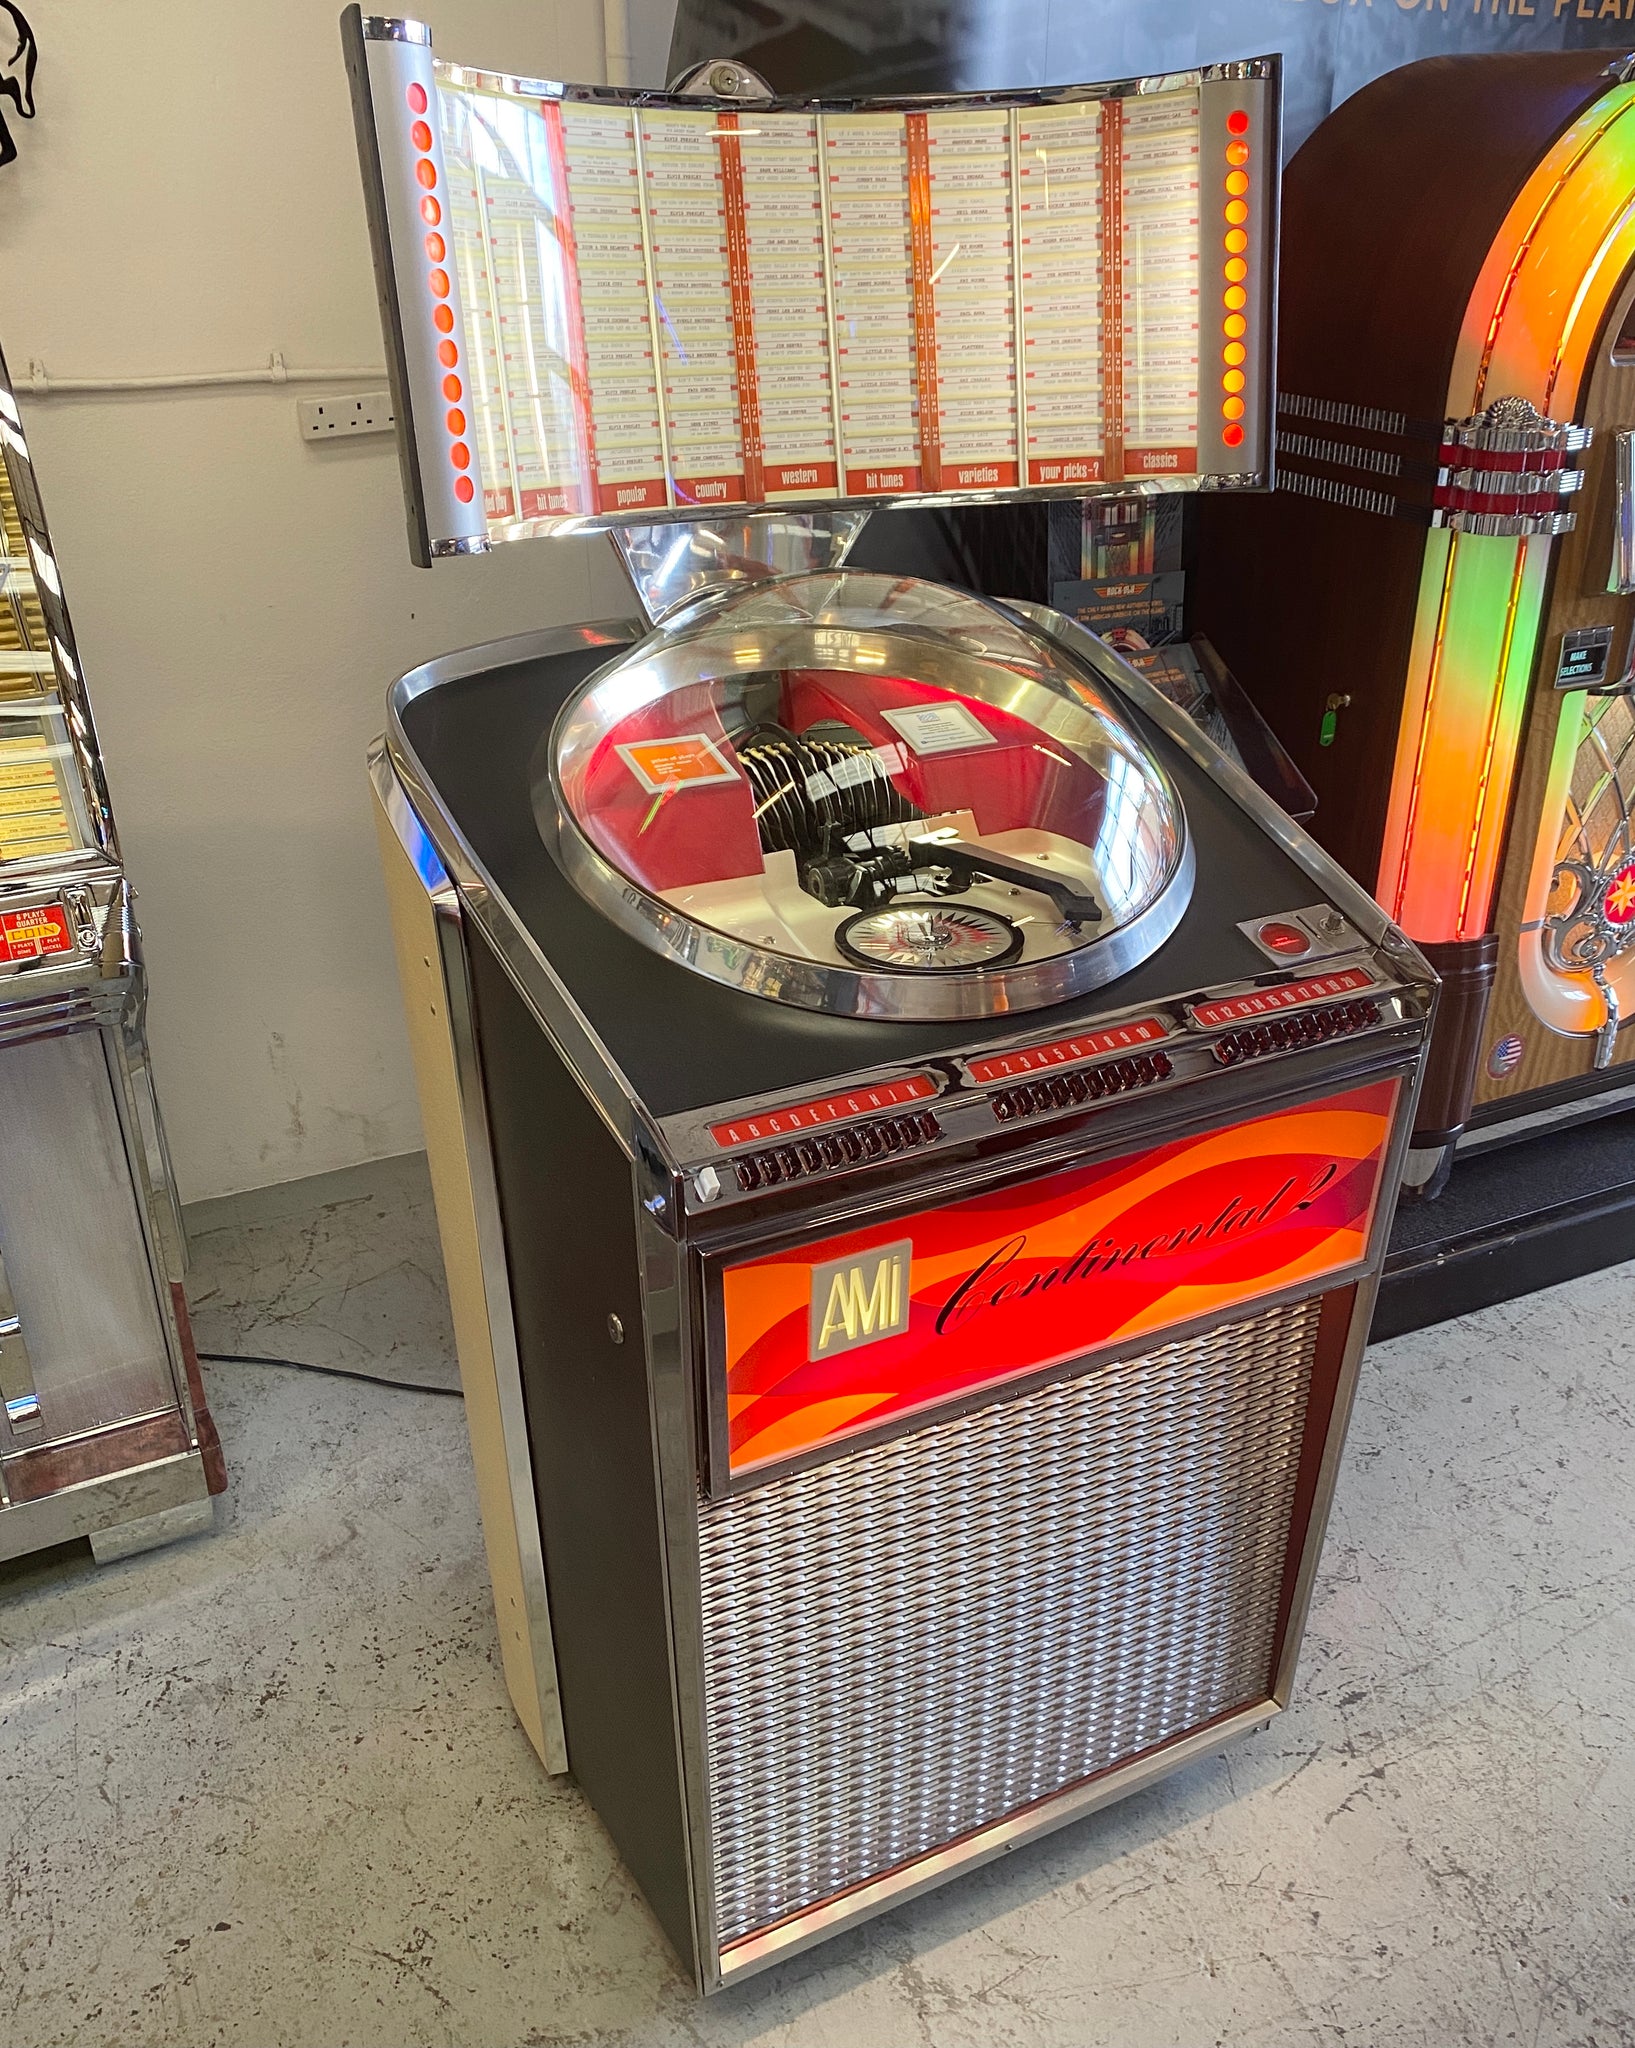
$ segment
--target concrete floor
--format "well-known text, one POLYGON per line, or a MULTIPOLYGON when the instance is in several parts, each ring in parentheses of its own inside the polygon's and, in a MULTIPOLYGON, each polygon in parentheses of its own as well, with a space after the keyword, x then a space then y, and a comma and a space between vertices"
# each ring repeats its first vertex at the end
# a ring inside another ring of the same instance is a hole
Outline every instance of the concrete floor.
MULTIPOLYGON (((501 1680, 459 1403, 248 1366, 207 1369, 233 1477, 214 1535, 99 1570, 76 1549, 0 1569, 0 2040, 10 2048, 178 2043, 190 2048, 407 2048, 407 2044, 776 2044, 776 2048, 1206 2047, 1305 2044, 1610 2048, 1635 2041, 1635 1490, 1629 1363, 1634 1266, 1380 1347, 1368 1359, 1294 1707, 1241 1747, 700 2008, 578 1792, 546 1778, 511 1718, 501 1680)), ((454 1369, 423 1167, 409 1159, 199 1213, 191 1292, 202 1349, 269 1351, 451 1383, 454 1369)))

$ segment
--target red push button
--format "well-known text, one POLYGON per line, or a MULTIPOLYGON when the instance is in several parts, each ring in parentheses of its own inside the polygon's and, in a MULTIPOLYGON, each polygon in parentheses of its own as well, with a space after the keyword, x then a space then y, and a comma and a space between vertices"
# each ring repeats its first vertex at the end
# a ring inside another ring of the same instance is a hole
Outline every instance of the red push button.
POLYGON ((1280 957, 1298 958, 1314 950, 1314 943, 1310 935, 1299 926, 1280 920, 1271 920, 1259 925, 1256 934, 1258 942, 1270 952, 1280 957))

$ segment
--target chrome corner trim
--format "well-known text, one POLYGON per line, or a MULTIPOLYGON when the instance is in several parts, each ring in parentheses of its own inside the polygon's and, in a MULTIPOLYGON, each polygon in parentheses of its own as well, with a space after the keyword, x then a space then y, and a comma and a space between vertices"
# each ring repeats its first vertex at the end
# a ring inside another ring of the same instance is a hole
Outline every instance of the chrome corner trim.
POLYGON ((755 103, 771 101, 776 97, 772 88, 760 74, 732 59, 712 58, 695 64, 672 81, 667 90, 673 96, 755 103))
POLYGON ((762 1933, 740 1940, 721 1956, 712 1989, 732 1984, 943 1884, 952 1876, 977 1867, 1141 1790, 1202 1756, 1215 1754, 1264 1725, 1281 1707, 1270 1696, 1141 1757, 1013 1815, 762 1933))
POLYGON ((1201 82, 1275 79, 1281 74, 1282 57, 1276 54, 1257 58, 1222 62, 1202 66, 1197 75, 1201 82))
POLYGON ((141 1466, 89 1479, 30 1500, 14 1501, 0 1509, 0 1562, 126 1523, 139 1522, 185 1504, 210 1500, 201 1455, 196 1448, 141 1466))
POLYGON ((90 1531, 89 1540, 95 1561, 101 1565, 159 1548, 172 1542, 211 1532, 214 1525, 214 1502, 207 1494, 203 1500, 192 1499, 144 1516, 90 1531))
POLYGON ((369 774, 389 824, 427 890, 438 938, 448 1026, 454 1049, 466 1167, 471 1189, 491 1353, 494 1364, 506 1464, 547 1770, 561 1776, 569 1765, 543 1555, 543 1543, 531 1457, 506 1254, 478 1046, 475 1034, 459 892, 448 873, 424 857, 430 836, 413 809, 378 739, 369 751, 369 774))
POLYGON ((1355 881, 1186 715, 1092 632, 1054 609, 1028 600, 1005 600, 1003 606, 1075 656, 1155 724, 1200 768, 1340 907, 1370 942, 1388 952, 1403 973, 1422 979, 1428 989, 1438 986, 1436 974, 1417 946, 1389 918, 1372 896, 1355 881))
POLYGON ((481 643, 434 658, 406 672, 393 683, 388 694, 389 715, 395 726, 407 704, 430 690, 476 674, 587 647, 606 647, 610 657, 641 638, 649 629, 643 620, 624 618, 542 629, 481 643))
POLYGON ((364 14, 360 20, 364 41, 401 42, 429 47, 433 41, 429 25, 410 18, 382 17, 364 14))
POLYGON ((492 543, 485 536, 466 536, 453 538, 435 538, 430 541, 430 551, 433 557, 439 559, 482 555, 491 551, 492 543))

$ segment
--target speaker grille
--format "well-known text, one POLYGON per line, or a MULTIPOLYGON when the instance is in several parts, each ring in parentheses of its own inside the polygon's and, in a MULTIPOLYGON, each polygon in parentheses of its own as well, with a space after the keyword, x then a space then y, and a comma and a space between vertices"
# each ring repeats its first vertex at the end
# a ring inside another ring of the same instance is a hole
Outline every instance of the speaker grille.
POLYGON ((1312 1298, 872 1446, 703 1510, 701 1524, 708 1744, 718 1935, 723 1946, 1266 1694, 1321 1304, 1312 1298))

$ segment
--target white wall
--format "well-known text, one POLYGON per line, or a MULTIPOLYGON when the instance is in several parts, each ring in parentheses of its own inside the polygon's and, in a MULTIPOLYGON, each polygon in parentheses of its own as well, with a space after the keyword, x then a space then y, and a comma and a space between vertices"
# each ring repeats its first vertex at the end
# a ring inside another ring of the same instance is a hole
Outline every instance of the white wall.
MULTIPOLYGON (((386 438, 316 449, 298 439, 294 388, 252 388, 164 396, 26 399, 25 417, 101 734, 151 967, 154 1059, 184 1200, 232 1192, 413 1148, 420 1137, 372 835, 364 760, 391 678, 431 654, 532 626, 632 610, 605 541, 560 541, 418 572, 408 564, 394 450, 386 438)), ((178 0, 143 7, 37 0, 29 8, 41 45, 35 122, 17 125, 20 159, 0 174, 0 340, 16 377, 37 357, 58 376, 118 376, 255 367, 277 348, 293 366, 364 365, 383 361, 337 22, 340 0, 280 0, 258 7, 178 0)), ((449 0, 425 10, 444 53, 490 67, 589 80, 602 76, 598 0, 449 0)))

